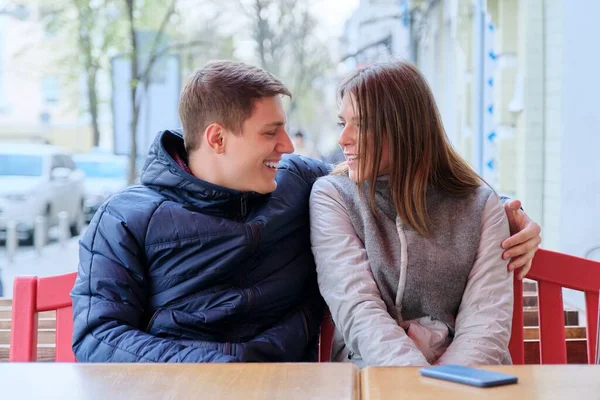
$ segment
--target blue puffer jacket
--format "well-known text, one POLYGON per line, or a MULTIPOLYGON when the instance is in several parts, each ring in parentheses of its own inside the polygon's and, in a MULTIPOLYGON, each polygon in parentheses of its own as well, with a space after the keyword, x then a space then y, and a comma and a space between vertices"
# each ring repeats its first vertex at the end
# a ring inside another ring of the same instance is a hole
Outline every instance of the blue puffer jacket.
POLYGON ((284 157, 277 174, 278 188, 268 196, 234 191, 199 180, 182 169, 171 156, 176 153, 185 159, 182 136, 177 130, 159 133, 150 151, 141 179, 142 185, 131 187, 109 199, 97 212, 80 243, 80 262, 76 284, 72 291, 74 322, 73 347, 77 360, 84 362, 216 362, 239 361, 305 361, 317 338, 324 305, 317 289, 315 267, 310 245, 308 203, 311 186, 316 178, 328 173, 326 164, 294 155, 284 157))

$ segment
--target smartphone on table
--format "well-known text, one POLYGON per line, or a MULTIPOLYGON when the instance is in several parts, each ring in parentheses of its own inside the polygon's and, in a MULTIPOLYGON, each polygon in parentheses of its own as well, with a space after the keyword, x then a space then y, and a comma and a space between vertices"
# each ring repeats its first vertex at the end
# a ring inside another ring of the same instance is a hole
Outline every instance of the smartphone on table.
POLYGON ((419 370, 422 376, 450 381, 463 384, 479 387, 491 387, 510 384, 514 384, 518 382, 518 378, 516 376, 503 373, 487 371, 482 369, 469 367, 458 365, 441 365, 422 368, 419 370))

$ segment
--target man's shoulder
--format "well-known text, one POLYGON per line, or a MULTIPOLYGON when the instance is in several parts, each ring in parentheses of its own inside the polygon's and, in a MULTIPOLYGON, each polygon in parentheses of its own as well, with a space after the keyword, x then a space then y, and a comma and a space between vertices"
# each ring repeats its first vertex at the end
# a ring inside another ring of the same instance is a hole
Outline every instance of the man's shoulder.
POLYGON ((107 201, 107 205, 114 209, 125 207, 128 209, 132 207, 138 209, 151 208, 155 207, 163 201, 164 201, 164 197, 160 193, 153 189, 143 185, 133 185, 115 194, 107 201))
POLYGON ((319 160, 295 154, 290 154, 283 157, 280 165, 280 169, 289 171, 301 177, 311 185, 318 178, 327 175, 331 169, 330 165, 319 160))
POLYGON ((159 192, 143 185, 134 185, 123 190, 110 197, 100 208, 94 218, 98 222, 104 218, 109 216, 113 219, 127 223, 131 223, 135 222, 136 225, 143 221, 148 221, 152 215, 165 199, 159 192))
POLYGON ((80 245, 87 248, 92 248, 94 243, 103 242, 121 246, 129 240, 133 240, 139 244, 144 243, 148 225, 154 213, 164 201, 164 197, 151 188, 140 185, 136 185, 127 188, 109 198, 97 211, 81 239, 80 245))

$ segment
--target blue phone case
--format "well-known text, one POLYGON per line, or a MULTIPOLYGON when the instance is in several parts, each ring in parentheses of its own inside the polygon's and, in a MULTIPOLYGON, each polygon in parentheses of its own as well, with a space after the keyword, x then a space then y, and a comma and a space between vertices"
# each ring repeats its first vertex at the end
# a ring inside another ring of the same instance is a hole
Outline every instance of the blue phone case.
POLYGON ((518 379, 516 376, 474 368, 457 365, 446 365, 442 366, 433 366, 419 369, 422 376, 450 381, 478 387, 490 387, 517 383, 518 379))

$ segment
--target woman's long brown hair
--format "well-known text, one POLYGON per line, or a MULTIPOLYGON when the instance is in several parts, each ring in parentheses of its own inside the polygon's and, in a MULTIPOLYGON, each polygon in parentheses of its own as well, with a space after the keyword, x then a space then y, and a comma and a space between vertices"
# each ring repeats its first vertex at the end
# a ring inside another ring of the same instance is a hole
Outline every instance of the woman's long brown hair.
MULTIPOLYGON (((369 202, 371 209, 375 212, 375 176, 388 173, 391 194, 396 210, 402 221, 423 235, 430 235, 430 221, 427 211, 427 189, 432 187, 454 196, 464 196, 472 192, 484 182, 451 146, 446 134, 432 93, 424 77, 414 66, 403 61, 371 65, 353 72, 341 84, 338 93, 340 100, 349 95, 353 96, 359 122, 358 155, 358 185, 369 184, 369 202), (389 170, 379 171, 384 142, 388 143, 389 170), (369 170, 373 178, 366 182, 364 178, 369 170)), ((344 163, 335 169, 334 173, 347 173, 349 167, 344 163)))

